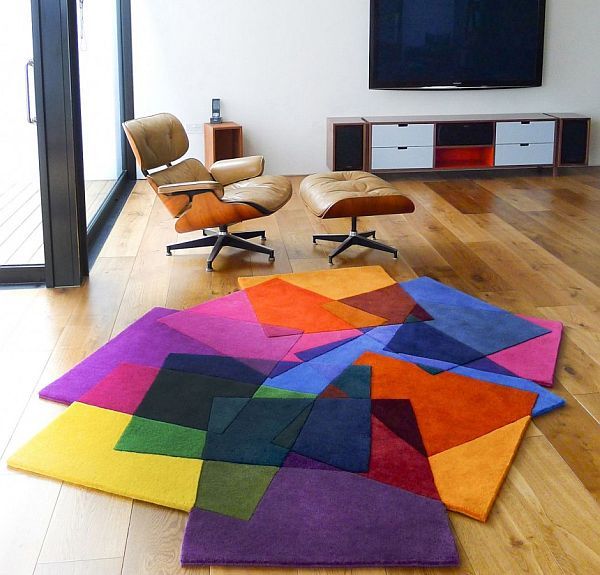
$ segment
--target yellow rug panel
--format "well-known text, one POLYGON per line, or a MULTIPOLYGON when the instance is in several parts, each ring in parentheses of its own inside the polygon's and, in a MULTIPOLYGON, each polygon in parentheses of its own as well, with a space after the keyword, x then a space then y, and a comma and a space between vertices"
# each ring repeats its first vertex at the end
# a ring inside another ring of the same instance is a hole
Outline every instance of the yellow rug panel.
POLYGON ((279 278, 297 286, 336 300, 354 296, 371 291, 387 287, 396 283, 381 266, 362 266, 364 267, 346 268, 265 276, 247 277, 239 278, 238 282, 241 288, 245 289, 275 278, 279 278))
POLYGON ((113 449, 132 416, 80 403, 73 403, 66 411, 12 456, 7 462, 10 467, 50 477, 67 482, 188 512, 194 505, 202 463, 200 460, 116 451, 113 449))

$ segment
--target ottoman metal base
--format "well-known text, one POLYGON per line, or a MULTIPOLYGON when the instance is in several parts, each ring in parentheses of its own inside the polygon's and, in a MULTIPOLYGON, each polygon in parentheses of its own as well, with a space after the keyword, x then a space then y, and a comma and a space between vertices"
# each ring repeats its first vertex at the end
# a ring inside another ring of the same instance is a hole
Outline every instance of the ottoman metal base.
POLYGON ((397 249, 391 246, 382 243, 375 240, 375 231, 357 232, 357 217, 352 217, 352 229, 348 235, 336 234, 319 234, 313 235, 313 243, 316 244, 318 240, 331 241, 341 243, 339 247, 329 254, 329 264, 333 266, 333 258, 340 254, 352 246, 356 245, 382 251, 393 254, 394 259, 397 259, 397 249))

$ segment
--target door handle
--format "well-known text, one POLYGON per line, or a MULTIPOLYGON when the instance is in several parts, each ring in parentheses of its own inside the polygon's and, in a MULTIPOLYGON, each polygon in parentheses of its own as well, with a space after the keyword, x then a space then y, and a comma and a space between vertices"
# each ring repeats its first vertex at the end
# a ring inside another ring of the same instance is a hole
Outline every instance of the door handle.
POLYGON ((32 110, 30 94, 30 68, 32 72, 34 68, 34 63, 33 58, 27 61, 25 68, 26 86, 26 99, 27 119, 28 123, 32 124, 36 124, 37 120, 35 116, 32 116, 32 110))

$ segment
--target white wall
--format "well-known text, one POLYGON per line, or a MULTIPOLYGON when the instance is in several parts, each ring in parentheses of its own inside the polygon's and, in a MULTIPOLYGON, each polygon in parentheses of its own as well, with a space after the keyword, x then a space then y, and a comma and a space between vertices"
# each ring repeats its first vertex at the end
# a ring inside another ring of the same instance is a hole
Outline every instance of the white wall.
MULTIPOLYGON (((270 173, 303 174, 326 169, 326 116, 345 116, 535 112, 580 112, 594 117, 591 164, 600 165, 600 0, 548 0, 544 80, 541 88, 455 92, 373 91, 368 90, 368 50, 369 0, 162 0, 132 0, 136 117, 168 110, 179 116, 187 127, 207 121, 212 97, 221 97, 224 118, 244 125, 246 153, 264 153, 270 173)), ((203 159, 203 134, 190 134, 191 154, 203 159)))

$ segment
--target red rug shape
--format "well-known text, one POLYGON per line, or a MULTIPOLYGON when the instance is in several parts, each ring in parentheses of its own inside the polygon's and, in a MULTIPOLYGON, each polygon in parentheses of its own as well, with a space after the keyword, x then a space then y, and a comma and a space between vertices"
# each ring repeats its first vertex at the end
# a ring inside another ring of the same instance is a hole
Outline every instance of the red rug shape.
POLYGON ((340 300, 342 303, 380 317, 387 319, 387 324, 403 324, 411 314, 414 318, 424 319, 433 319, 419 307, 416 301, 398 284, 395 284, 384 288, 340 300), (420 309, 415 311, 415 306, 420 309))
POLYGON ((397 436, 402 439, 425 457, 427 457, 427 453, 425 449, 414 412, 409 401, 380 399, 372 401, 372 414, 376 417, 391 431, 397 436))
POLYGON ((313 333, 331 331, 351 330, 355 327, 323 308, 322 304, 333 301, 331 299, 311 291, 298 287, 279 279, 274 279, 245 290, 258 319, 263 324, 295 329, 307 333, 313 333))
POLYGON ((355 363, 372 366, 372 399, 409 399, 416 416, 427 454, 431 456, 484 435, 492 431, 530 415, 538 394, 490 383, 449 372, 432 375, 413 364, 368 352, 362 355, 355 363))
POLYGON ((377 417, 373 416, 371 422, 371 451, 369 472, 361 474, 369 479, 397 487, 413 493, 434 499, 440 499, 434 480, 428 459, 395 434, 380 421, 377 417))
POLYGON ((343 391, 334 385, 330 384, 325 389, 319 396, 319 398, 335 398, 339 399, 348 398, 348 394, 343 391))

